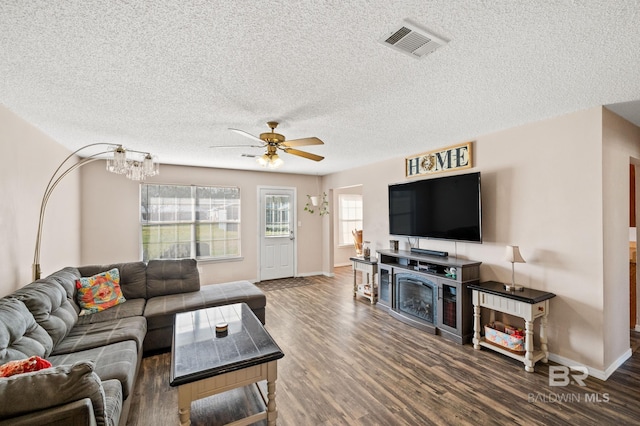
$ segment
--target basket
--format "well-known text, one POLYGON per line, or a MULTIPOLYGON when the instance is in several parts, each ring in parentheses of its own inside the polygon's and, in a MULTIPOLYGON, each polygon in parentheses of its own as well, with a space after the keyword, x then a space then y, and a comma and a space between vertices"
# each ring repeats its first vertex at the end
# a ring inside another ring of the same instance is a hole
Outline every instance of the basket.
MULTIPOLYGON (((368 284, 359 284, 357 288, 360 293, 361 291, 364 295, 368 296, 371 296, 371 286, 368 284)), ((377 296, 377 287, 374 287, 374 295, 377 296)))
POLYGON ((506 326, 499 322, 495 322, 487 325, 485 325, 485 341, 497 346, 518 354, 521 354, 525 352, 525 338, 522 329, 517 329, 510 326, 506 326))

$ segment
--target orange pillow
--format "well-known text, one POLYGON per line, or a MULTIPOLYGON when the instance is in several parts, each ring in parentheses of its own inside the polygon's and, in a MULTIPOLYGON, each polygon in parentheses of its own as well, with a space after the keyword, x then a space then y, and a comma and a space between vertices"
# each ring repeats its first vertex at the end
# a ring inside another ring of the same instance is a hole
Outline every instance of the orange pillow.
POLYGON ((9 377, 18 374, 35 371, 51 367, 52 365, 50 362, 38 356, 33 356, 29 358, 22 360, 11 361, 1 366, 0 367, 0 377, 9 377))
POLYGON ((123 295, 119 284, 120 278, 118 269, 116 268, 90 277, 83 277, 76 280, 77 296, 77 302, 81 309, 80 316, 96 313, 117 305, 126 301, 123 295))

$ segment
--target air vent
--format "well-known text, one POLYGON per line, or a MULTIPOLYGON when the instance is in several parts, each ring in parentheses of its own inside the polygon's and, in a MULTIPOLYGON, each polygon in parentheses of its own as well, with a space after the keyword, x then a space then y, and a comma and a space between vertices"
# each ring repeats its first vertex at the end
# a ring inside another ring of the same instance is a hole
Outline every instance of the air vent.
POLYGON ((378 41, 387 46, 418 59, 423 57, 449 42, 431 33, 417 24, 406 18, 399 26, 378 40, 378 41))

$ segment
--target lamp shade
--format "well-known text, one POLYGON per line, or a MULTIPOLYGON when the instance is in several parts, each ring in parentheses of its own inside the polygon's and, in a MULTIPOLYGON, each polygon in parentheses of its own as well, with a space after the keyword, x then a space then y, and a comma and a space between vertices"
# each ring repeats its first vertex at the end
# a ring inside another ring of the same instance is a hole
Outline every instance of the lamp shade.
POLYGON ((505 256, 505 260, 512 263, 526 263, 521 254, 520 255, 519 247, 517 246, 507 245, 509 246, 506 246, 505 256))

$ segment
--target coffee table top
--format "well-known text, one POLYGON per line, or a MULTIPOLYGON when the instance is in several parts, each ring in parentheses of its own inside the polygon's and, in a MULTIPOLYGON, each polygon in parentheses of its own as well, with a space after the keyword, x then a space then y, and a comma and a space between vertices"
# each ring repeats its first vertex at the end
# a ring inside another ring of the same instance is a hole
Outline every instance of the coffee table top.
POLYGON ((172 350, 170 386, 176 386, 275 360, 282 358, 284 354, 246 303, 240 303, 176 314, 175 318, 172 350), (216 334, 216 325, 223 322, 228 323, 228 331, 226 335, 216 334))

